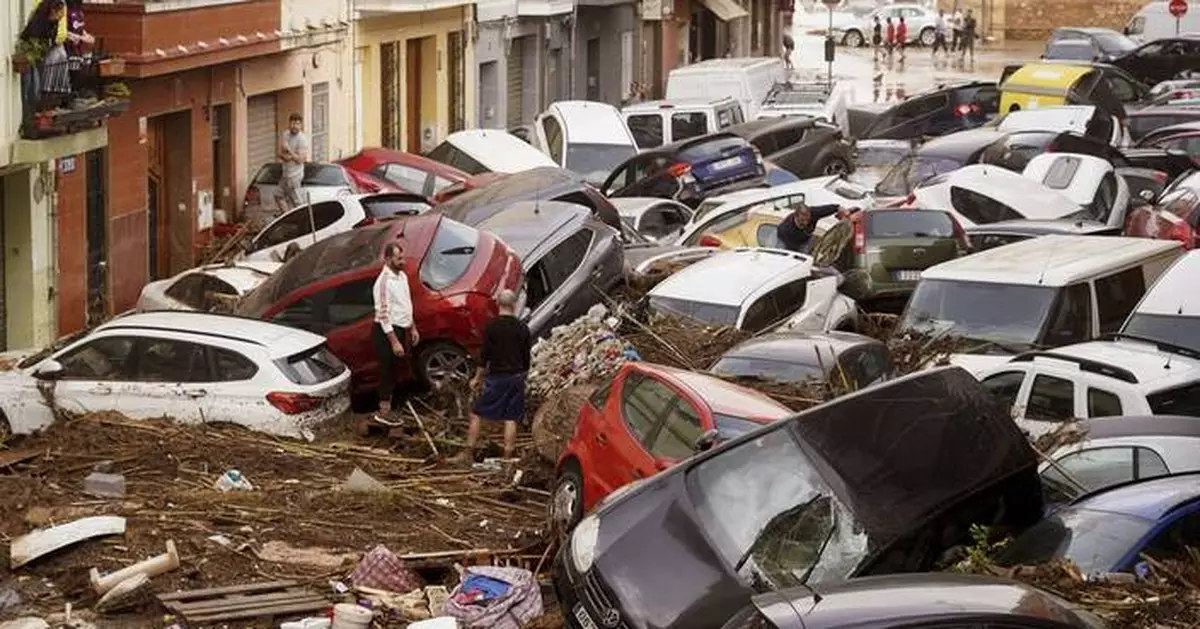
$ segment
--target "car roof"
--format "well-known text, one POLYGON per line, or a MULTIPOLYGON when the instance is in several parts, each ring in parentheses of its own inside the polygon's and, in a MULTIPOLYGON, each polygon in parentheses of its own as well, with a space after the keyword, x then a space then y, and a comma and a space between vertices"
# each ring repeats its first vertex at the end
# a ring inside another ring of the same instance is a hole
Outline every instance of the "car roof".
POLYGON ((379 163, 393 163, 411 166, 418 169, 434 173, 439 176, 457 181, 465 179, 468 174, 452 166, 424 156, 397 150, 380 147, 371 147, 363 149, 354 155, 339 161, 343 164, 353 161, 357 157, 363 157, 379 163))
POLYGON ((622 113, 647 113, 653 111, 677 109, 688 109, 714 107, 737 103, 733 97, 728 96, 717 98, 690 98, 662 99, 629 104, 622 108, 622 113))
POLYGON ((762 393, 708 374, 651 363, 638 362, 633 364, 640 370, 653 372, 673 380, 691 390, 693 394, 703 400, 713 412, 737 417, 775 420, 793 416, 794 412, 762 393))
POLYGON ((1200 497, 1200 474, 1192 473, 1167 476, 1121 484, 1084 495, 1065 508, 1070 510, 1081 509, 1114 513, 1157 520, 1181 505, 1200 497))
POLYGON ((760 134, 781 129, 797 127, 802 128, 808 128, 816 126, 817 118, 806 115, 797 115, 778 118, 765 118, 745 122, 725 128, 723 131, 748 139, 756 137, 760 134))
POLYGON ((619 216, 635 218, 639 217, 651 208, 662 204, 666 204, 675 207, 681 207, 678 203, 670 200, 657 197, 614 197, 609 199, 618 212, 619 216))
POLYGON ((310 350, 324 343, 324 337, 306 331, 253 318, 203 312, 179 311, 152 311, 121 316, 96 328, 94 333, 103 332, 149 330, 219 338, 223 340, 263 346, 272 358, 286 357, 310 350))
POLYGON ((810 256, 784 250, 761 248, 740 248, 720 252, 690 265, 666 278, 650 291, 649 295, 730 306, 741 306, 763 286, 770 283, 780 276, 795 273, 798 269, 811 268, 812 260, 810 256))
POLYGON ((1197 380, 1200 375, 1200 360, 1161 350, 1153 344, 1138 341, 1121 339, 1090 341, 1038 352, 1037 356, 1074 358, 1114 367, 1134 377, 1140 390, 1158 390, 1197 380))
POLYGON ((547 109, 554 110, 564 121, 569 130, 564 130, 570 143, 589 144, 613 144, 622 146, 629 144, 628 131, 619 109, 608 103, 582 100, 570 100, 551 103, 547 109))
POLYGON ((445 141, 465 152, 488 168, 494 170, 502 167, 504 172, 517 172, 542 166, 558 166, 549 156, 503 129, 474 129, 455 132, 446 137, 445 141))
POLYGON ((973 225, 964 229, 969 234, 1004 234, 1036 236, 1054 234, 1067 234, 1084 235, 1119 229, 1097 221, 1090 221, 1070 219, 1016 219, 990 223, 973 225))
POLYGON ((748 142, 742 137, 726 131, 720 131, 712 133, 684 139, 658 147, 646 150, 628 159, 632 160, 649 155, 673 155, 695 146, 714 141, 726 139, 735 139, 742 142, 748 142))
POLYGON ((1092 63, 1080 64, 1067 63, 1056 60, 1052 62, 1031 62, 1025 64, 1008 76, 1003 83, 1001 87, 1010 83, 1024 87, 1040 87, 1065 92, 1068 87, 1088 72, 1094 70, 1092 63))
POLYGON ((590 209, 578 204, 556 201, 523 201, 511 204, 476 225, 477 229, 492 233, 501 239, 523 260, 533 253, 542 245, 559 233, 566 231, 577 231, 591 215, 590 209))
POLYGON ((1075 607, 1044 591, 1017 581, 989 576, 936 572, 862 577, 810 586, 795 587, 757 595, 751 601, 767 618, 794 619, 800 614, 805 629, 833 629, 852 626, 893 626, 945 616, 961 619, 1003 615, 1012 618, 1025 617, 1042 621, 1056 609, 1076 611, 1075 607), (819 593, 819 603, 814 600, 814 593, 819 593))
POLYGON ((1063 194, 1082 206, 1092 202, 1097 190, 1106 175, 1115 171, 1111 161, 1090 155, 1074 153, 1056 152, 1037 155, 1030 160, 1021 174, 1048 187, 1045 183, 1057 163, 1068 160, 1078 160, 1078 166, 1072 174, 1067 186, 1063 188, 1050 188, 1063 194))
MULTIPOLYGON (((817 365, 841 354, 850 348, 866 345, 876 345, 883 346, 883 343, 871 337, 848 332, 837 332, 814 333, 789 331, 771 333, 753 337, 739 343, 726 351, 722 357, 750 358, 809 365, 817 365)), ((826 368, 832 363, 825 363, 826 368)))
POLYGON ((990 127, 980 127, 933 138, 919 147, 916 152, 921 156, 934 156, 965 157, 988 146, 1001 139, 1007 137, 1009 133, 990 127))
POLYGON ((710 197, 705 201, 713 201, 719 203, 718 207, 723 207, 727 205, 749 205, 773 200, 797 194, 802 194, 827 185, 840 176, 838 175, 828 175, 826 176, 810 178, 777 186, 756 188, 750 188, 710 197))
POLYGON ((982 192, 988 196, 1012 207, 1031 208, 1038 212, 1047 212, 1040 218, 1059 218, 1080 211, 1083 207, 1063 191, 1051 189, 1034 179, 1000 166, 981 164, 969 164, 918 187, 917 191, 929 188, 943 187, 947 188, 956 187, 982 192))
POLYGON ((1019 131, 1048 131, 1060 128, 1069 129, 1083 126, 1095 115, 1097 108, 1091 105, 1063 105, 1052 107, 1024 109, 1009 112, 1003 116, 996 128, 1002 131, 1014 132, 1019 131))
POLYGON ((1200 278, 1200 251, 1190 251, 1182 256, 1162 274, 1136 307, 1135 312, 1156 315, 1185 316, 1200 316, 1200 291, 1196 290, 1197 279, 1200 278))
POLYGON ((196 268, 180 274, 179 277, 195 273, 205 274, 219 279, 231 285, 241 293, 245 293, 259 284, 282 266, 281 262, 244 260, 225 264, 214 264, 196 268))
POLYGON ((690 73, 701 71, 749 68, 761 66, 769 66, 780 62, 779 57, 730 57, 703 60, 680 67, 672 69, 671 74, 682 73, 690 73))
POLYGON ((1180 246, 1178 242, 1114 236, 1060 235, 1054 234, 1012 243, 941 263, 922 271, 922 278, 1027 285, 1063 286, 1111 270, 1139 263, 1154 256, 1172 251, 1180 246))
POLYGON ((1152 415, 1148 416, 1115 416, 1086 419, 1079 422, 1084 432, 1083 440, 1088 441, 1108 438, 1150 436, 1183 436, 1200 438, 1200 418, 1189 416, 1161 415, 1152 415))

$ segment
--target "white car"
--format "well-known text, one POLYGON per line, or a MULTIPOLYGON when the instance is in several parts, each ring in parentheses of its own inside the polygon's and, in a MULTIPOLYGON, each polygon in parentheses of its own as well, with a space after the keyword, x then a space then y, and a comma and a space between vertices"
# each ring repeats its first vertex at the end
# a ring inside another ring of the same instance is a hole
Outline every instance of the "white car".
POLYGON ((250 261, 281 262, 286 260, 289 247, 297 252, 318 241, 354 228, 400 217, 412 216, 427 211, 431 206, 423 196, 407 193, 380 193, 376 194, 348 196, 297 208, 275 219, 265 227, 245 245, 243 259, 250 261))
POLYGON ((1129 132, 1120 120, 1091 105, 1066 105, 1052 107, 1024 109, 1007 112, 993 122, 997 129, 1004 132, 1037 131, 1067 131, 1094 138, 1102 142, 1106 141, 1114 147, 1125 147, 1131 144, 1129 132))
POLYGON ((552 104, 534 120, 533 145, 546 153, 561 167, 582 176, 590 183, 597 186, 602 185, 613 169, 638 153, 634 138, 618 109, 607 103, 588 101, 559 101, 552 104))
POLYGON ((814 275, 812 256, 784 250, 761 248, 739 248, 714 254, 687 267, 666 278, 647 294, 649 307, 653 312, 690 318, 715 326, 727 326, 754 333, 770 329, 782 331, 821 332, 852 328, 856 320, 856 303, 838 292, 840 277, 814 275))
MULTIPOLYGON (((323 163, 306 163, 299 193, 303 203, 313 203, 342 198, 356 193, 357 188, 346 169, 342 165, 323 163)), ((261 167, 249 184, 244 199, 245 212, 249 220, 262 224, 278 214, 279 208, 277 194, 282 174, 282 163, 267 163, 261 167)))
POLYGON ((687 206, 673 200, 653 197, 619 197, 610 199, 617 210, 623 224, 652 242, 672 242, 677 238, 691 218, 694 211, 687 206))
MULTIPOLYGON (((875 203, 870 190, 858 184, 847 181, 839 175, 829 175, 767 188, 753 188, 708 198, 700 203, 677 241, 681 245, 697 247, 705 234, 731 228, 751 210, 772 207, 782 209, 791 208, 802 201, 810 207, 836 205, 847 208, 871 209, 875 203)), ((833 216, 818 222, 814 235, 819 235, 838 221, 833 216)))
POLYGON ((133 419, 169 417, 182 423, 231 423, 279 436, 299 437, 312 426, 344 416, 349 408, 350 370, 326 349, 323 336, 255 319, 205 313, 158 312, 125 315, 43 352, 8 353, 1 356, 15 367, 0 373, 0 430, 23 435, 45 427, 56 419, 55 410, 72 414, 111 410, 133 419))
POLYGON ((843 45, 854 47, 870 44, 874 23, 874 17, 878 16, 883 29, 886 29, 887 18, 891 18, 894 25, 898 23, 899 17, 904 17, 907 28, 906 43, 918 43, 923 46, 933 46, 936 34, 935 27, 938 13, 935 8, 905 3, 897 3, 883 6, 868 14, 853 23, 834 24, 833 35, 834 40, 843 45))
POLYGON ((471 175, 477 175, 490 172, 510 174, 545 166, 560 167, 557 163, 546 154, 504 129, 473 129, 452 133, 441 143, 429 152, 426 157, 459 169, 471 175))
POLYGON ((1023 170, 1022 175, 1038 182, 1050 189, 1062 193, 1086 211, 1085 215, 1077 217, 1106 224, 1111 227, 1124 227, 1131 196, 1129 185, 1108 160, 1089 155, 1066 153, 1044 153, 1034 157, 1023 170))
POLYGON ((1051 189, 1034 179, 999 166, 978 164, 972 164, 932 178, 915 188, 904 206, 914 208, 950 211, 964 228, 1002 221, 1030 219, 1042 220, 1071 218, 1090 219, 1090 214, 1073 199, 1060 191, 1051 189))
POLYGON ((980 372, 977 376, 984 386, 1011 408, 1012 415, 1023 429, 1036 436, 1053 431, 1059 424, 1076 419, 1122 415, 1200 415, 1200 360, 1193 355, 1169 351, 1141 341, 1119 339, 1111 341, 1093 341, 1023 354, 1006 363, 980 372))
POLYGON ((201 266, 167 279, 148 283, 144 286, 136 306, 137 311, 172 310, 186 310, 207 311, 220 306, 223 301, 232 303, 255 288, 283 265, 279 262, 243 261, 201 266))

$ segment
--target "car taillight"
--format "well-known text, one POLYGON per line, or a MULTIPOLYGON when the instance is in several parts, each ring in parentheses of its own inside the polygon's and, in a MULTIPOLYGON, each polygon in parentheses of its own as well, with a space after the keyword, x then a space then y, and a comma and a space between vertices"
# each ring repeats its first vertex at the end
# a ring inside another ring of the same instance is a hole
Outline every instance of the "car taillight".
POLYGON ((690 173, 692 168, 690 164, 681 162, 674 164, 667 169, 668 174, 674 177, 679 178, 684 176, 690 173))
POLYGON ((896 208, 910 206, 916 201, 916 197, 915 193, 910 193, 907 197, 901 200, 895 201, 887 207, 896 208))
POLYGON ((957 116, 965 116, 978 113, 981 111, 977 103, 965 103, 959 105, 955 108, 954 113, 957 116))
POLYGON ((698 240, 698 246, 705 247, 722 247, 723 243, 719 238, 709 234, 705 234, 698 240))
POLYGON ((1169 232, 1170 239, 1176 240, 1182 243, 1183 248, 1189 250, 1193 248, 1194 244, 1195 231, 1186 223, 1181 221, 1173 224, 1169 232))
POLYGON ((854 242, 854 249, 856 254, 865 254, 865 217, 859 217, 855 220, 852 219, 854 242))
POLYGON ((261 199, 259 190, 254 186, 250 186, 247 190, 244 199, 244 206, 249 207, 254 206, 259 204, 261 199))
POLYGON ((324 402, 323 398, 313 396, 301 393, 275 392, 269 392, 266 397, 267 401, 271 403, 275 408, 288 415, 294 415, 310 411, 316 409, 324 402))

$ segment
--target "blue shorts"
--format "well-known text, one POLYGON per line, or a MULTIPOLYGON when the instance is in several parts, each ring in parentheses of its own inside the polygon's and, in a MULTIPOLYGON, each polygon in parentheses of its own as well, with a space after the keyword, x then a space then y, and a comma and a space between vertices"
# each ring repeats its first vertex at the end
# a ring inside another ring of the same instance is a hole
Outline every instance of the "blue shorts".
POLYGON ((522 421, 525 416, 525 373, 486 375, 482 392, 471 410, 482 419, 500 421, 522 421))

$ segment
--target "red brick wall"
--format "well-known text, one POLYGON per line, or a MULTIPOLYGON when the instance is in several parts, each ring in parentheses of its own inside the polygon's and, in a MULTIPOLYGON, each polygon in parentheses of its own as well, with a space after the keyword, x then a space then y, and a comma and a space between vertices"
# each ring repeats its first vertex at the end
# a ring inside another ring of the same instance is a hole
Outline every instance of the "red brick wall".
POLYGON ((87 302, 87 267, 86 190, 85 155, 75 155, 77 167, 71 174, 58 174, 56 222, 57 256, 57 276, 55 281, 57 306, 57 323, 58 335, 63 336, 84 328, 86 324, 87 302))

